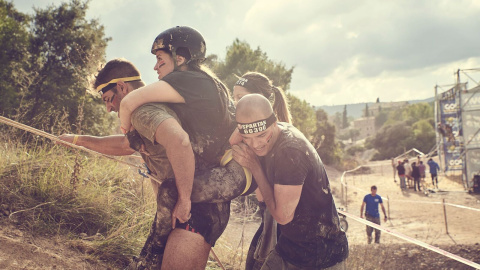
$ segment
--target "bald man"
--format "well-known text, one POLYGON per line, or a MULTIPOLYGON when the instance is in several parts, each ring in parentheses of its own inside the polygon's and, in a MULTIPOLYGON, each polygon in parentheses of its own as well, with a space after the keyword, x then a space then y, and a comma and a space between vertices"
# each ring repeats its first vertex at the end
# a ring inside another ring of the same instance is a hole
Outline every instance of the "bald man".
POLYGON ((257 183, 264 201, 272 215, 279 224, 281 233, 275 249, 270 253, 261 269, 344 269, 344 261, 348 256, 348 244, 345 232, 340 228, 339 219, 333 199, 327 175, 322 162, 315 149, 302 133, 290 124, 277 121, 269 101, 261 95, 254 94, 243 97, 237 105, 236 114, 236 119, 238 126, 236 133, 231 140, 234 159, 243 166, 250 169, 257 183))

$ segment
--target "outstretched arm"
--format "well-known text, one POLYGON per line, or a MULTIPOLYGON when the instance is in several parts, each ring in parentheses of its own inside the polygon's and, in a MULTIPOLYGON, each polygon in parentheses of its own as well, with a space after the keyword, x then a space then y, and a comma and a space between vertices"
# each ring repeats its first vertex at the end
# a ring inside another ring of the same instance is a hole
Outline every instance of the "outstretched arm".
POLYGON ((125 155, 129 155, 133 154, 136 150, 131 149, 128 142, 127 138, 123 135, 115 135, 99 137, 95 136, 83 135, 67 134, 59 135, 59 139, 63 140, 67 142, 73 143, 75 136, 79 136, 76 140, 75 144, 107 155, 113 155, 118 156, 125 155))
POLYGON ((243 143, 241 143, 232 146, 234 159, 241 165, 251 170, 252 174, 253 175, 269 211, 277 222, 278 223, 284 225, 292 221, 297 206, 299 201, 303 185, 285 185, 275 184, 273 189, 269 183, 257 157, 247 145, 243 143))
POLYGON ((174 118, 170 118, 163 121, 157 128, 155 134, 155 140, 160 144, 165 147, 167 155, 175 175, 177 189, 178 191, 178 199, 176 204, 172 213, 172 228, 175 228, 176 219, 183 223, 187 221, 190 217, 191 203, 191 197, 195 168, 195 161, 193 152, 188 135, 174 118))
POLYGON ((121 127, 124 132, 130 130, 131 126, 131 115, 134 110, 144 104, 154 102, 179 103, 185 103, 184 98, 169 84, 164 81, 159 81, 140 88, 132 92, 123 98, 120 104, 119 115, 121 123, 121 127))

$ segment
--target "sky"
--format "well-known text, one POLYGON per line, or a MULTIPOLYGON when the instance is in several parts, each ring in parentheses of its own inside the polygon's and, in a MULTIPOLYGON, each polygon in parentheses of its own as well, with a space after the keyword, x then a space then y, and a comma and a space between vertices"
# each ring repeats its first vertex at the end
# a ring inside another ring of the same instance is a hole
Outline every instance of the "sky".
MULTIPOLYGON (((87 18, 96 19, 105 27, 106 36, 112 38, 107 47, 107 60, 122 56, 138 66, 145 81, 151 83, 157 80, 154 69, 155 59, 150 50, 154 38, 164 30, 179 25, 186 25, 200 30, 206 41, 208 54, 215 54, 224 59, 227 47, 237 38, 250 44, 252 48, 260 47, 272 60, 284 63, 288 67, 295 67, 289 92, 315 106, 373 102, 378 98, 383 102, 431 98, 434 94, 434 85, 441 85, 439 92, 449 89, 447 85, 455 82, 454 73, 460 68, 460 78, 472 89, 480 79, 480 71, 466 71, 480 67, 480 0, 393 0, 389 1, 357 0, 298 0, 294 1, 280 0, 229 0, 176 1, 164 0, 90 0, 87 18)), ((59 5, 62 0, 13 0, 15 7, 24 13, 33 13, 33 7, 42 8, 52 4, 59 5)))

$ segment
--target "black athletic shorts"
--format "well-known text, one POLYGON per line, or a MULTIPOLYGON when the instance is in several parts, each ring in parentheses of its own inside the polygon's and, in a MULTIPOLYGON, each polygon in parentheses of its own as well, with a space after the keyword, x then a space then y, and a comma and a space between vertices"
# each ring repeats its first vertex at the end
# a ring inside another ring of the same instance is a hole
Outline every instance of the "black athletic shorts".
POLYGON ((228 223, 230 214, 230 202, 225 202, 221 203, 193 203, 191 209, 191 217, 186 223, 180 223, 177 218, 176 228, 181 228, 202 235, 207 243, 208 243, 213 247, 218 239, 224 231, 228 223))

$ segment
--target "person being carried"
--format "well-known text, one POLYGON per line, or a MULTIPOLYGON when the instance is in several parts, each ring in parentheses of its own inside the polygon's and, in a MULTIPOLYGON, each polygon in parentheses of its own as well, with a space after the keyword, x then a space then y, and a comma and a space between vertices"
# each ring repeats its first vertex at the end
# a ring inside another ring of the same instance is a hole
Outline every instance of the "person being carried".
POLYGON ((287 123, 277 122, 271 104, 264 96, 257 94, 251 94, 243 97, 237 104, 236 115, 239 135, 231 140, 234 159, 243 166, 250 169, 265 201, 267 208, 278 223, 281 231, 279 238, 274 250, 267 257, 261 270, 276 269, 343 269, 345 260, 348 256, 348 242, 345 232, 341 229, 337 212, 324 166, 318 154, 313 146, 298 129, 287 123))
MULTIPOLYGON (((369 221, 374 223, 380 225, 380 215, 378 210, 378 206, 380 203, 384 216, 384 221, 387 222, 387 217, 385 209, 383 205, 382 197, 377 194, 377 188, 375 185, 371 187, 371 194, 368 194, 364 197, 360 212, 360 217, 363 218, 363 211, 365 207, 365 218, 369 221)), ((368 244, 371 244, 372 238, 373 227, 366 225, 366 231, 368 240, 368 244)), ((375 243, 380 244, 380 239, 381 231, 375 228, 375 243)))

